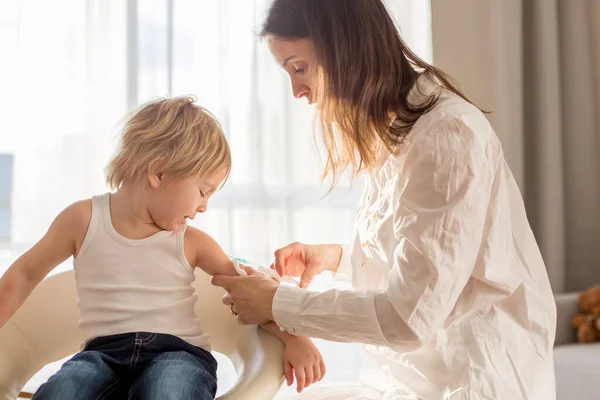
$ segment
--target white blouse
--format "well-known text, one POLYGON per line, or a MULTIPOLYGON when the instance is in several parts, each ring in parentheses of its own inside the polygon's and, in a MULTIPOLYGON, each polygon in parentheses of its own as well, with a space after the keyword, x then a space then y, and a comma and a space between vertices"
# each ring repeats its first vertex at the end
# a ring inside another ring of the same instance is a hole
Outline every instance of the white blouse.
POLYGON ((543 260, 529 225, 519 189, 505 161, 500 142, 483 114, 476 107, 421 76, 409 100, 417 103, 421 94, 440 94, 438 104, 416 122, 399 154, 389 156, 380 170, 367 179, 355 222, 354 242, 351 252, 345 249, 340 269, 350 269, 354 290, 332 290, 318 293, 283 285, 278 289, 273 302, 274 319, 279 326, 293 334, 335 341, 364 343, 367 356, 389 380, 389 385, 372 398, 468 399, 555 400, 553 349, 556 321, 556 307, 543 260))

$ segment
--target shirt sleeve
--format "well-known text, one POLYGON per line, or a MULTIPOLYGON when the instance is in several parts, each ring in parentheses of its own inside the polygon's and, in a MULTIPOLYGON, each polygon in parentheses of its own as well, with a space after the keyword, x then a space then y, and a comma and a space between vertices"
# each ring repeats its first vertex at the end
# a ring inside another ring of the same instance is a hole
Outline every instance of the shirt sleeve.
POLYGON ((339 266, 335 276, 344 276, 351 280, 352 274, 352 263, 351 259, 352 245, 341 245, 342 250, 342 254, 339 266))
POLYGON ((399 173, 393 233, 396 243, 393 255, 387 262, 391 263, 387 289, 374 291, 349 291, 333 290, 321 293, 315 293, 296 288, 282 286, 277 290, 273 303, 274 320, 280 327, 297 335, 316 337, 335 341, 368 343, 393 347, 425 341, 442 328, 470 277, 479 253, 485 228, 485 219, 500 155, 486 131, 476 133, 460 119, 448 118, 437 122, 426 131, 420 132, 406 150, 406 157, 399 173))

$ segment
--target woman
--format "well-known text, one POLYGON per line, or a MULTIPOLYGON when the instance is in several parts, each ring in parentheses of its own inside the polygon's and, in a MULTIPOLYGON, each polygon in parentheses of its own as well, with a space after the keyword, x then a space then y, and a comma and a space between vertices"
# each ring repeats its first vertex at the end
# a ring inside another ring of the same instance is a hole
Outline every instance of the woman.
MULTIPOLYGON (((276 252, 273 268, 283 275, 301 276, 301 288, 285 286, 258 274, 247 277, 215 277, 212 282, 230 291, 231 307, 241 323, 256 324, 272 320, 290 333, 335 341, 364 343, 367 355, 387 380, 387 385, 356 384, 337 389, 317 388, 307 398, 371 399, 555 399, 552 347, 555 333, 556 309, 545 267, 525 214, 523 200, 504 158, 500 142, 482 113, 449 80, 444 73, 418 58, 403 42, 381 0, 274 0, 261 31, 276 61, 289 73, 294 96, 316 103, 327 153, 325 172, 335 178, 346 168, 366 174, 366 183, 356 218, 354 246, 292 244, 276 252), (346 268, 351 272, 354 291, 311 292, 303 289, 317 273, 327 270, 337 272, 346 268)), ((309 374, 304 378, 309 385, 314 379, 309 374)))

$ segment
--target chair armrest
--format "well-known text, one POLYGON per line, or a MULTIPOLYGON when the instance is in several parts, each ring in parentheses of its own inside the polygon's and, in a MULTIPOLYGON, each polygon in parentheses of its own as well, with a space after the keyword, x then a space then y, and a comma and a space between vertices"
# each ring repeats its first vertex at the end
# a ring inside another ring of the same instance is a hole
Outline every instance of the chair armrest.
POLYGON ((230 314, 229 308, 222 304, 221 300, 225 292, 222 288, 213 286, 211 282, 211 278, 202 271, 198 271, 194 285, 197 293, 201 294, 202 301, 198 301, 195 306, 196 313, 201 319, 205 333, 209 335, 212 350, 223 354, 230 359, 238 375, 237 381, 229 391, 220 396, 218 400, 272 399, 279 390, 284 380, 283 363, 284 345, 279 339, 255 325, 251 326, 241 325, 237 322, 237 318, 230 314))
POLYGON ((235 354, 228 354, 238 374, 238 379, 235 385, 227 392, 217 399, 222 400, 261 399, 273 399, 284 381, 283 366, 283 359, 284 345, 279 339, 262 329, 255 326, 250 330, 245 330, 244 335, 238 335, 238 345, 235 354))
POLYGON ((23 385, 40 369, 43 364, 41 357, 35 346, 24 331, 15 323, 11 319, 0 331, 0 399, 5 400, 12 400, 16 399, 23 385))
POLYGON ((579 310, 579 306, 578 293, 567 293, 563 294, 556 294, 555 299, 557 307, 557 324, 555 346, 567 344, 576 342, 576 332, 571 326, 571 319, 579 310))
POLYGON ((15 399, 21 389, 33 375, 39 371, 44 365, 61 359, 71 354, 76 353, 83 339, 77 328, 78 313, 73 272, 70 271, 51 276, 45 279, 38 285, 20 308, 0 331, 0 399, 15 399))

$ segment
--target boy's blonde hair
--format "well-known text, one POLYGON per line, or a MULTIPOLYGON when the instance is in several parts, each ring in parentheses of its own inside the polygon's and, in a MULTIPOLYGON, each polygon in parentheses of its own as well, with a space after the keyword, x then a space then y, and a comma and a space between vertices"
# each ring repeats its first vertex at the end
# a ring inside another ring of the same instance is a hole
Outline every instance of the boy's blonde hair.
POLYGON ((194 103, 196 99, 190 96, 182 96, 173 98, 153 100, 145 104, 127 120, 121 135, 120 147, 108 165, 106 171, 107 184, 113 189, 117 189, 128 183, 134 183, 152 168, 153 171, 168 173, 172 178, 182 179, 214 173, 226 169, 226 180, 231 169, 231 156, 229 146, 219 122, 210 112, 194 103))

